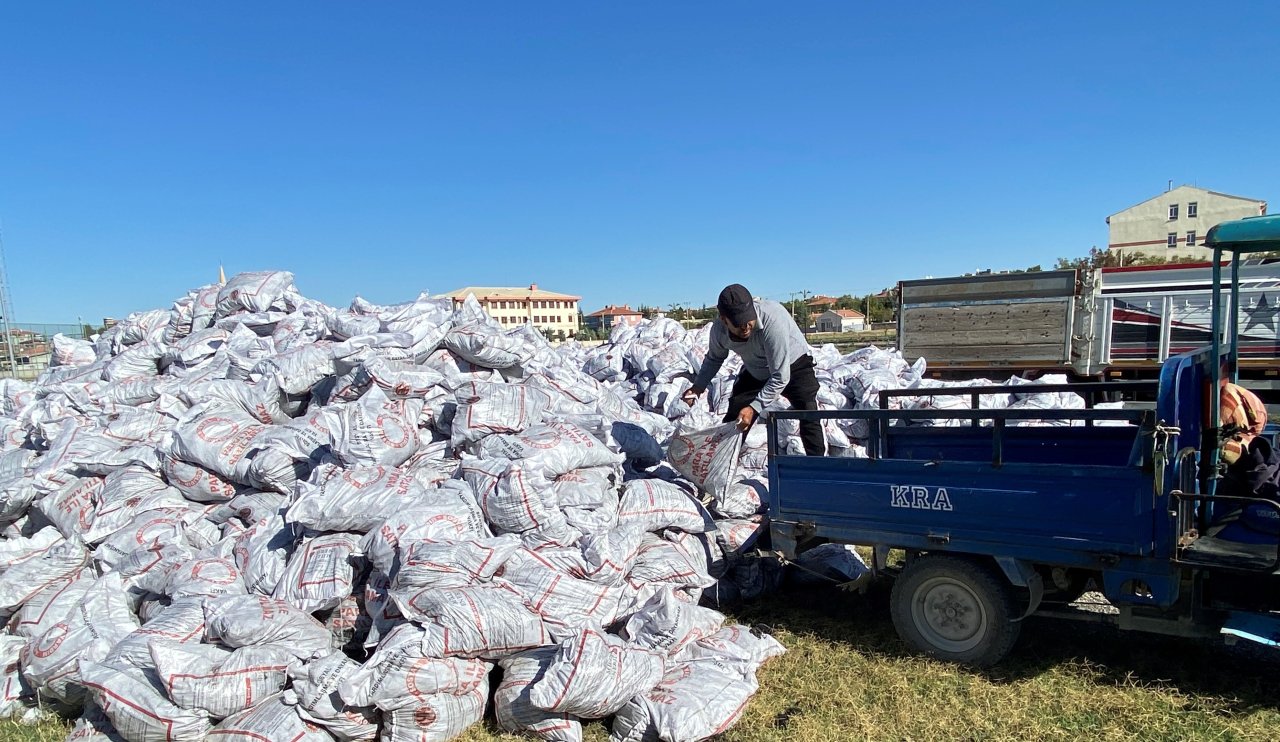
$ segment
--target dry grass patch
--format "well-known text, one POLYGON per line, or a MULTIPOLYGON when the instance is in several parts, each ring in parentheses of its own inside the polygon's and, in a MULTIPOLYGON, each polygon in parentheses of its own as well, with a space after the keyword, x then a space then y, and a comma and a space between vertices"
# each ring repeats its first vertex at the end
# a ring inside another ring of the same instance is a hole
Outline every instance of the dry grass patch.
MULTIPOLYGON (((1280 665, 1241 651, 1190 641, 1159 638, 1058 621, 1030 621, 1011 657, 993 670, 977 672, 912 656, 898 640, 888 619, 887 590, 880 588, 865 596, 826 591, 786 594, 739 611, 740 621, 771 625, 789 653, 768 663, 760 673, 761 690, 735 727, 719 739, 725 742, 887 740, 1169 740, 1272 740, 1280 738, 1280 694, 1273 689, 1280 665)), ((0 740, 44 741, 62 740, 69 726, 51 721, 34 729, 0 721, 0 740)), ((497 733, 488 724, 472 728, 461 739, 471 742, 522 739, 497 733)), ((603 723, 587 724, 585 739, 599 742, 609 738, 603 723)))

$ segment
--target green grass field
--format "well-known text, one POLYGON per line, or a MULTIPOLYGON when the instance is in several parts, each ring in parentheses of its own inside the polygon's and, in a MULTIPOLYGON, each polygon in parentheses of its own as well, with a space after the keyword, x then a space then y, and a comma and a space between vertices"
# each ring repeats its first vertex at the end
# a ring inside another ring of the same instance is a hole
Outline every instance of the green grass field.
MULTIPOLYGON (((1131 634, 1105 628, 1043 619, 1029 621, 1012 656, 992 670, 976 672, 909 655, 888 621, 887 590, 879 586, 866 596, 826 590, 782 595, 740 611, 736 617, 743 622, 769 624, 790 651, 761 669, 761 690, 740 722, 720 739, 725 742, 869 740, 1271 740, 1280 739, 1280 664, 1264 661, 1251 654, 1204 643, 1131 634)), ((0 721, 0 740, 62 740, 69 726, 52 720, 34 729, 0 721)), ((473 742, 520 739, 478 725, 461 738, 473 742)), ((607 728, 595 722, 587 727, 587 740, 606 740, 607 728)))

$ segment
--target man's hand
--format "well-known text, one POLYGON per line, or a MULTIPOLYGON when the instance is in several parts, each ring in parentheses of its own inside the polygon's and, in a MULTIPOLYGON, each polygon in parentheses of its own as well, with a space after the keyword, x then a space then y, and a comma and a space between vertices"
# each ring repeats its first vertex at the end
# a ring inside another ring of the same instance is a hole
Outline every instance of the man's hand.
POLYGON ((745 432, 751 427, 756 417, 756 413, 754 408, 747 406, 742 409, 738 416, 737 423, 738 429, 745 432))
POLYGON ((689 388, 691 389, 686 390, 682 396, 682 401, 691 407, 695 404, 698 398, 705 390, 694 387, 689 388))

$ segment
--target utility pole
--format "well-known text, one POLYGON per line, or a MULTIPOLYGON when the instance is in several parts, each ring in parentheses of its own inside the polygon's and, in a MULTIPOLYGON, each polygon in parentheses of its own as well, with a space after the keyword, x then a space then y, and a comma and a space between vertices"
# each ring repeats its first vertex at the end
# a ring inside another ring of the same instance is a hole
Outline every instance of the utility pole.
POLYGON ((9 374, 10 378, 16 378, 16 358, 13 343, 13 336, 11 322, 13 313, 3 249, 3 226, 0 222, 0 329, 4 334, 4 340, 7 353, 9 374))
MULTIPOLYGON (((795 298, 798 294, 806 302, 811 293, 807 290, 796 291, 790 292, 791 300, 791 312, 792 318, 799 326, 799 322, 796 318, 795 298)), ((807 327, 808 323, 806 320, 805 326, 800 328, 803 333, 807 334, 807 327)))

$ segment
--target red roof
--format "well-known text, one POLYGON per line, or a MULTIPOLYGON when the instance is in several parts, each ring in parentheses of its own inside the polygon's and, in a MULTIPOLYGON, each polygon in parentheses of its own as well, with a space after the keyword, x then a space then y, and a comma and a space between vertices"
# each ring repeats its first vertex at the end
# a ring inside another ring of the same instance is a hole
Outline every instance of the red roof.
POLYGON ((855 310, 830 310, 844 318, 865 318, 864 314, 855 310))
POLYGON ((585 316, 592 317, 617 316, 642 316, 641 312, 632 309, 627 305, 619 306, 609 305, 602 309, 585 316))

